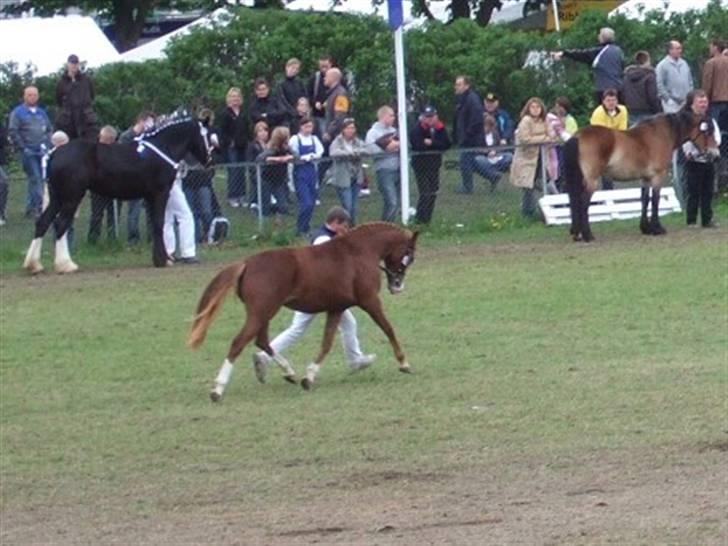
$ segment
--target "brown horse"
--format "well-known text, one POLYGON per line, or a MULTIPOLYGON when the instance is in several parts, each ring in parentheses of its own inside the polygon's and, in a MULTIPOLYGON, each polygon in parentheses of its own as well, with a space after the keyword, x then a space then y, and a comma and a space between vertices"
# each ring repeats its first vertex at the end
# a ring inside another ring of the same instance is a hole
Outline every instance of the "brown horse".
POLYGON ((564 174, 569 195, 572 221, 570 232, 574 240, 588 242, 594 240, 589 223, 588 209, 594 192, 601 176, 605 175, 617 180, 642 179, 642 213, 640 227, 642 233, 656 235, 667 233, 659 221, 658 213, 661 187, 666 179, 673 151, 689 139, 701 150, 717 156, 718 148, 714 138, 712 120, 698 116, 688 109, 677 113, 657 115, 626 131, 620 131, 598 126, 587 126, 577 132, 564 146, 564 174), (651 205, 651 217, 648 223, 647 210, 652 188, 651 205))
POLYGON ((403 290, 406 270, 413 263, 418 232, 412 233, 393 224, 379 223, 362 224, 346 234, 320 245, 272 250, 255 255, 243 262, 228 266, 215 276, 205 290, 197 306, 197 314, 188 339, 189 346, 196 349, 203 343, 208 329, 231 288, 236 287, 238 296, 246 307, 246 321, 241 331, 234 339, 211 392, 212 401, 220 400, 231 375, 234 361, 251 341, 277 361, 284 371, 284 378, 295 383, 295 372, 281 356, 275 355, 269 344, 268 330, 269 322, 282 306, 306 313, 326 312, 327 319, 320 353, 308 367, 301 384, 304 389, 310 389, 322 363, 329 351, 342 313, 351 306, 358 306, 368 313, 388 337, 402 372, 410 372, 410 367, 383 310, 379 294, 381 279, 380 269, 385 271, 390 292, 396 294, 403 290))

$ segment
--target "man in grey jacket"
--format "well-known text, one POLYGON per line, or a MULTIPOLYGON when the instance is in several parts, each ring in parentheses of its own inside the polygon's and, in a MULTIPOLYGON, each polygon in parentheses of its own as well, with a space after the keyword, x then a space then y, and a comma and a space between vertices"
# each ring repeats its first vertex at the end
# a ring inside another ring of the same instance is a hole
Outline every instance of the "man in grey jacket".
POLYGON ((656 79, 658 95, 662 103, 663 111, 667 113, 674 113, 681 109, 685 102, 686 96, 694 88, 692 74, 689 65, 682 57, 683 48, 680 42, 671 40, 668 44, 668 52, 664 59, 659 62, 656 68, 656 79))
POLYGON ((395 118, 394 110, 388 106, 382 106, 377 113, 378 121, 374 123, 367 133, 365 141, 369 152, 376 155, 374 162, 377 180, 377 184, 383 199, 382 221, 394 222, 399 204, 400 182, 400 170, 399 149, 400 143, 397 130, 394 126, 395 118))
MULTIPOLYGON (((675 40, 668 42, 667 55, 656 67, 656 77, 657 91, 665 113, 675 113, 682 108, 689 92, 693 90, 693 78, 688 64, 682 57, 682 44, 675 40)), ((673 155, 672 163, 673 185, 676 195, 681 204, 685 204, 684 178, 684 164, 685 158, 681 149, 678 149, 673 155)))

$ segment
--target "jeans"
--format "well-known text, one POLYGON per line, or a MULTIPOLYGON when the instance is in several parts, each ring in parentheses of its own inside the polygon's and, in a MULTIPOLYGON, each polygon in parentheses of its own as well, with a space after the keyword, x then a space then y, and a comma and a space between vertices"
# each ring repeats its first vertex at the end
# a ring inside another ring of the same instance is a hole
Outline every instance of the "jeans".
POLYGON ((212 221, 214 217, 212 187, 207 185, 192 187, 185 185, 184 192, 194 218, 194 224, 195 240, 198 242, 204 242, 208 235, 212 221))
POLYGON ((0 165, 0 219, 5 219, 7 201, 9 189, 9 178, 2 167, 0 165))
POLYGON ((688 225, 697 223, 698 209, 700 209, 701 223, 704 227, 710 224, 713 216, 712 203, 714 176, 715 171, 712 163, 703 163, 690 161, 686 163, 687 201, 686 212, 688 225))
POLYGON ((721 145, 720 146, 720 154, 724 161, 728 158, 728 136, 724 134, 728 131, 728 102, 713 102, 710 107, 710 114, 719 126, 719 129, 723 132, 721 145))
MULTIPOLYGON (((128 201, 127 224, 127 240, 130 245, 137 244, 141 241, 141 235, 139 227, 139 221, 142 209, 146 210, 146 206, 143 199, 137 199, 128 201)), ((146 219, 147 233, 147 239, 150 240, 152 232, 152 226, 151 217, 148 211, 145 215, 146 219)), ((123 205, 120 204, 119 209, 119 216, 121 216, 121 209, 123 205)))
POLYGON ((382 221, 390 222, 394 222, 399 204, 400 182, 400 170, 381 169, 376 171, 377 183, 379 190, 382 195, 383 201, 382 221))
POLYGON ((27 176, 28 182, 26 202, 26 212, 40 212, 42 208, 43 198, 43 184, 41 160, 43 155, 39 152, 27 151, 23 151, 22 156, 22 166, 27 176))
POLYGON ((266 169, 263 168, 261 189, 262 211, 262 215, 266 217, 273 215, 274 213, 283 214, 288 214, 288 198, 287 169, 281 172, 273 173, 266 173, 266 169), (276 204, 274 207, 271 202, 271 195, 276 199, 276 204))
POLYGON ((491 162, 487 155, 478 155, 474 157, 475 171, 489 181, 494 185, 497 183, 501 175, 509 170, 513 158, 513 154, 509 152, 498 152, 499 158, 495 163, 491 162))
POLYGON ((533 188, 523 188, 523 194, 522 199, 521 212, 524 217, 535 218, 537 214, 537 190, 533 188))
POLYGON ((91 211, 88 236, 88 243, 95 244, 99 239, 103 222, 104 215, 106 212, 107 234, 109 240, 116 240, 116 213, 113 199, 108 197, 99 195, 92 192, 90 196, 91 198, 91 211))
POLYGON ((476 168, 475 159, 477 152, 462 152, 460 156, 460 167, 462 182, 461 187, 457 190, 461 193, 473 193, 473 172, 476 168))
POLYGON ((426 224, 430 223, 434 210, 436 198, 439 191, 440 181, 440 169, 439 165, 435 169, 433 165, 422 165, 414 169, 415 176, 418 189, 418 197, 415 220, 418 223, 426 224))
MULTIPOLYGON (((245 167, 241 166, 229 166, 227 169, 227 200, 239 200, 245 198, 245 167)), ((245 161, 245 152, 232 146, 227 150, 226 157, 226 161, 233 164, 240 163, 245 161)))
POLYGON ((348 187, 336 187, 336 189, 341 205, 350 215, 352 225, 356 225, 356 218, 358 197, 361 187, 358 183, 353 183, 348 187))

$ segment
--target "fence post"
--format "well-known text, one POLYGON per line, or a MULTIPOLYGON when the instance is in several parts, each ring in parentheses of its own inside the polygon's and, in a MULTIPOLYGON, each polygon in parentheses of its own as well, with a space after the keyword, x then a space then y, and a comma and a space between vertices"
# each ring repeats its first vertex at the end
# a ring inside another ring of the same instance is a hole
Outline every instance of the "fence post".
POLYGON ((257 189, 258 211, 258 227, 259 235, 263 233, 263 221, 264 223, 263 214, 262 182, 261 167, 260 163, 256 163, 256 179, 257 189))

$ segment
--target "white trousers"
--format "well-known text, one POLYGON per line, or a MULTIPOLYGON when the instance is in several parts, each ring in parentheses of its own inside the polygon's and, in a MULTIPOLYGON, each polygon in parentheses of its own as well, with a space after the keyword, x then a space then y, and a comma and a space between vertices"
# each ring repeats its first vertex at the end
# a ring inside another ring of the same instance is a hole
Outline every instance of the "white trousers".
MULTIPOLYGON (((299 312, 295 312, 290 326, 278 335, 270 344, 275 354, 282 354, 290 347, 302 338, 306 331, 318 315, 299 312)), ((349 309, 342 314, 339 328, 342 338, 342 343, 348 362, 351 363, 363 356, 357 335, 357 323, 353 314, 349 309)))
POLYGON ((178 225, 180 254, 180 258, 188 258, 196 256, 194 225, 194 218, 182 188, 181 180, 178 177, 175 181, 171 189, 165 212, 165 216, 163 236, 165 248, 169 255, 173 256, 176 248, 175 225, 175 219, 178 225))

